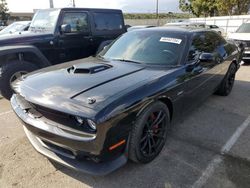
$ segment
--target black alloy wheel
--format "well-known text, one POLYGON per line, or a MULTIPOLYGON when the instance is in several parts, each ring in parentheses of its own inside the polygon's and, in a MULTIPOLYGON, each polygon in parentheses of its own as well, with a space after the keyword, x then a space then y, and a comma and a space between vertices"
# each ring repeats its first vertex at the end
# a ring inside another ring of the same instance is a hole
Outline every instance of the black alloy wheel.
POLYGON ((169 113, 168 109, 164 103, 158 101, 152 104, 144 110, 142 114, 139 116, 137 121, 132 131, 130 140, 129 157, 132 161, 142 163, 147 163, 153 160, 161 151, 165 143, 169 126, 169 113))
POLYGON ((166 114, 161 110, 154 112, 150 115, 145 123, 144 129, 141 137, 140 144, 140 149, 142 153, 145 157, 149 157, 153 155, 159 151, 160 147, 161 146, 164 139, 165 134, 166 130, 166 125, 165 127, 166 121, 166 114))
POLYGON ((223 96, 228 96, 231 92, 234 85, 236 73, 237 72, 237 68, 236 64, 232 63, 226 75, 215 94, 223 96))
POLYGON ((228 77, 226 83, 226 89, 227 91, 225 92, 229 94, 231 91, 233 87, 235 79, 236 72, 236 68, 234 65, 229 71, 228 77))

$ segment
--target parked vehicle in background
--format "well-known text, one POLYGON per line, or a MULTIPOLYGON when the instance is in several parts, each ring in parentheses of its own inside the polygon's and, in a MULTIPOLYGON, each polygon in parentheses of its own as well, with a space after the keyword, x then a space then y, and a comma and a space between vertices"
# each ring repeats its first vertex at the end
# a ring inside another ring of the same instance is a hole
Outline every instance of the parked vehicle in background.
POLYGON ((250 61, 250 21, 247 22, 242 24, 236 31, 237 32, 232 33, 228 33, 227 39, 228 38, 230 40, 234 40, 235 42, 239 44, 243 44, 245 46, 245 50, 243 56, 243 61, 250 61))
POLYGON ((12 96, 13 90, 11 87, 11 83, 21 76, 35 70, 48 66, 86 57, 96 54, 96 52, 101 50, 104 46, 108 44, 126 31, 124 23, 123 15, 121 10, 107 9, 70 8, 65 8, 61 9, 47 9, 37 11, 32 20, 29 30, 21 34, 16 34, 0 36, 0 91, 3 96, 8 99, 12 96))
POLYGON ((6 27, 6 26, 3 21, 0 21, 0 31, 6 27))
POLYGON ((49 158, 68 167, 95 175, 103 175, 113 171, 126 163, 128 159, 138 163, 147 163, 155 159, 164 146, 171 124, 200 103, 214 92, 219 95, 226 96, 230 94, 234 84, 235 75, 238 69, 242 51, 233 43, 228 42, 215 31, 187 28, 160 28, 140 29, 126 33, 106 48, 95 58, 89 58, 54 66, 29 74, 13 83, 16 92, 10 100, 14 111, 24 124, 25 133, 36 150, 49 158))
POLYGON ((205 28, 213 30, 219 33, 219 34, 224 36, 225 34, 224 29, 219 27, 216 25, 208 25, 204 23, 194 22, 176 22, 174 23, 168 23, 164 25, 166 26, 170 26, 185 27, 192 27, 205 28))
POLYGON ((17 21, 19 22, 15 22, 9 25, 2 30, 0 31, 0 35, 6 34, 10 34, 19 33, 23 31, 27 31, 28 30, 31 23, 31 21, 17 21))
POLYGON ((139 25, 137 26, 132 26, 128 28, 127 27, 127 31, 131 31, 141 29, 150 28, 155 27, 157 26, 149 25, 139 25))
POLYGON ((205 28, 208 28, 215 31, 224 36, 225 34, 225 32, 223 28, 219 27, 216 25, 206 25, 205 28))

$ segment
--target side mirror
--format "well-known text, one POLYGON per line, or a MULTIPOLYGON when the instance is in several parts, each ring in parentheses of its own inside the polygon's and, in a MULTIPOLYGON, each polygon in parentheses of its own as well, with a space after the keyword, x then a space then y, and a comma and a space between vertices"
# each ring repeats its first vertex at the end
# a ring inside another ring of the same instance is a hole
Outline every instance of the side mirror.
POLYGON ((61 25, 61 32, 64 33, 71 33, 71 26, 68 24, 63 24, 65 25, 61 25))
POLYGON ((132 25, 125 25, 125 27, 128 31, 128 28, 132 27, 130 26, 132 25))
POLYGON ((214 61, 214 57, 212 53, 201 53, 199 57, 199 60, 202 62, 207 62, 214 61))

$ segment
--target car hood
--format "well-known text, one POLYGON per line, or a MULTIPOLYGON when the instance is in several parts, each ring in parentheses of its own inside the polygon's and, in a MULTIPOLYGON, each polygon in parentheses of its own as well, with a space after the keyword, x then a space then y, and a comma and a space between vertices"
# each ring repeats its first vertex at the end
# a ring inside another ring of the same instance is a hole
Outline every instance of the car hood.
POLYGON ((239 40, 246 41, 250 41, 250 33, 229 33, 228 35, 228 39, 239 40))
POLYGON ((149 80, 156 79, 166 73, 166 69, 165 71, 158 69, 150 69, 140 65, 124 62, 104 62, 93 58, 89 58, 84 60, 79 60, 42 69, 27 76, 20 85, 20 93, 29 101, 37 104, 55 109, 55 108, 63 111, 67 110, 70 103, 71 103, 97 110, 102 108, 109 103, 119 98, 120 95, 123 95, 136 88, 147 84, 149 80))
POLYGON ((26 44, 30 44, 35 42, 42 41, 46 40, 46 38, 49 38, 54 35, 52 33, 42 32, 24 31, 26 32, 18 32, 10 34, 6 34, 0 35, 0 44, 1 46, 6 45, 11 45, 26 44))

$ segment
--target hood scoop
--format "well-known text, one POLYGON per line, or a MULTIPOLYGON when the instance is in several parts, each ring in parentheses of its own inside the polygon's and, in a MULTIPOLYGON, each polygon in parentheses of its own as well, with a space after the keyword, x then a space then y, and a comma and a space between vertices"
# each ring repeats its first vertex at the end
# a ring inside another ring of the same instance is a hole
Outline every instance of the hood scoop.
POLYGON ((108 69, 112 67, 111 65, 103 64, 101 65, 97 65, 89 67, 84 66, 86 67, 84 67, 80 65, 81 66, 74 65, 66 70, 71 74, 94 74, 108 69))

